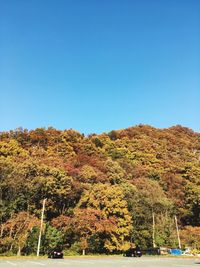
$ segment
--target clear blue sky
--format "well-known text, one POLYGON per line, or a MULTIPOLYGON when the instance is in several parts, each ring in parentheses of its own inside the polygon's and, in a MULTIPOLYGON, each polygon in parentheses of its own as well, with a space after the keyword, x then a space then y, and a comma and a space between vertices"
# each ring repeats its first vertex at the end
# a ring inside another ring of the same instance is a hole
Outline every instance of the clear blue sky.
POLYGON ((200 0, 0 0, 0 131, 21 127, 31 129, 52 126, 59 129, 65 129, 72 128, 86 134, 95 132, 99 133, 140 124, 147 124, 160 128, 164 128, 179 124, 200 132, 200 0))

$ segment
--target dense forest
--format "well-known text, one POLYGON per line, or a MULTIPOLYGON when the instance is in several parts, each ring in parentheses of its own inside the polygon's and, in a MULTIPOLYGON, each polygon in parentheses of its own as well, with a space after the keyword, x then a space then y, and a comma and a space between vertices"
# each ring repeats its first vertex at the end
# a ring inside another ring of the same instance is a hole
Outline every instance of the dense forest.
POLYGON ((129 247, 131 243, 145 248, 162 246, 169 247, 178 247, 178 243, 175 218, 177 219, 182 247, 200 248, 200 134, 181 126, 176 126, 166 129, 158 129, 145 125, 140 125, 120 130, 114 130, 108 133, 84 135, 71 129, 62 131, 51 127, 47 129, 39 128, 34 130, 18 129, 0 134, 0 254, 36 254, 42 205, 45 198, 44 224, 41 243, 41 253, 47 253, 52 247, 62 247, 66 253, 79 253, 83 250, 87 253, 119 253, 129 247))

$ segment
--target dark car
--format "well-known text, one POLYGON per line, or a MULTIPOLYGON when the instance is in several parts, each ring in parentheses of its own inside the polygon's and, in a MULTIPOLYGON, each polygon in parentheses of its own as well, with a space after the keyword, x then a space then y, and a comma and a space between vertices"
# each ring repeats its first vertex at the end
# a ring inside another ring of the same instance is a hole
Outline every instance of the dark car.
POLYGON ((126 252, 125 250, 124 256, 129 257, 141 257, 142 255, 142 254, 141 250, 139 246, 134 247, 136 248, 129 248, 126 252))
POLYGON ((59 249, 55 249, 51 250, 48 254, 48 258, 53 258, 51 259, 59 258, 63 258, 63 252, 59 249))

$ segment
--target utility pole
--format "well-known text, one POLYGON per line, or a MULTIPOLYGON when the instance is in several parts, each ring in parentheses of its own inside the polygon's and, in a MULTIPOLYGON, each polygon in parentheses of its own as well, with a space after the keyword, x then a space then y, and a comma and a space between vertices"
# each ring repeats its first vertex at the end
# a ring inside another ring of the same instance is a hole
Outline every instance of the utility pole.
POLYGON ((155 240, 155 215, 153 211, 152 212, 152 221, 153 219, 152 224, 153 222, 152 229, 152 233, 153 247, 154 249, 156 247, 155 240))
POLYGON ((41 220, 40 229, 38 241, 37 254, 37 256, 39 256, 40 250, 40 246, 42 233, 43 225, 44 215, 45 205, 46 199, 47 198, 43 199, 43 203, 41 216, 41 220))
POLYGON ((175 216, 175 221, 177 234, 178 244, 180 250, 181 248, 181 244, 180 240, 179 231, 177 220, 176 214, 175 216))

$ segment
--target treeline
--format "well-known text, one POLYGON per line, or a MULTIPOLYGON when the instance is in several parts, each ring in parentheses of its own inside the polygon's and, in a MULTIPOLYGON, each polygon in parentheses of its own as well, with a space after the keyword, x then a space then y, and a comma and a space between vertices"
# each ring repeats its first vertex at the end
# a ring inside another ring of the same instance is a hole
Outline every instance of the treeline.
POLYGON ((40 128, 30 131, 23 129, 0 133, 0 254, 23 253, 27 254, 36 253, 39 232, 42 203, 45 198, 45 226, 42 233, 41 252, 46 253, 51 248, 60 246, 68 253, 79 253, 83 250, 89 253, 116 253, 127 249, 131 242, 144 248, 155 246, 178 247, 178 242, 174 217, 178 217, 181 245, 200 249, 200 135, 185 127, 177 126, 166 129, 158 129, 144 125, 139 125, 131 128, 86 136, 74 130, 66 130, 62 131, 51 128, 46 129, 40 128))

